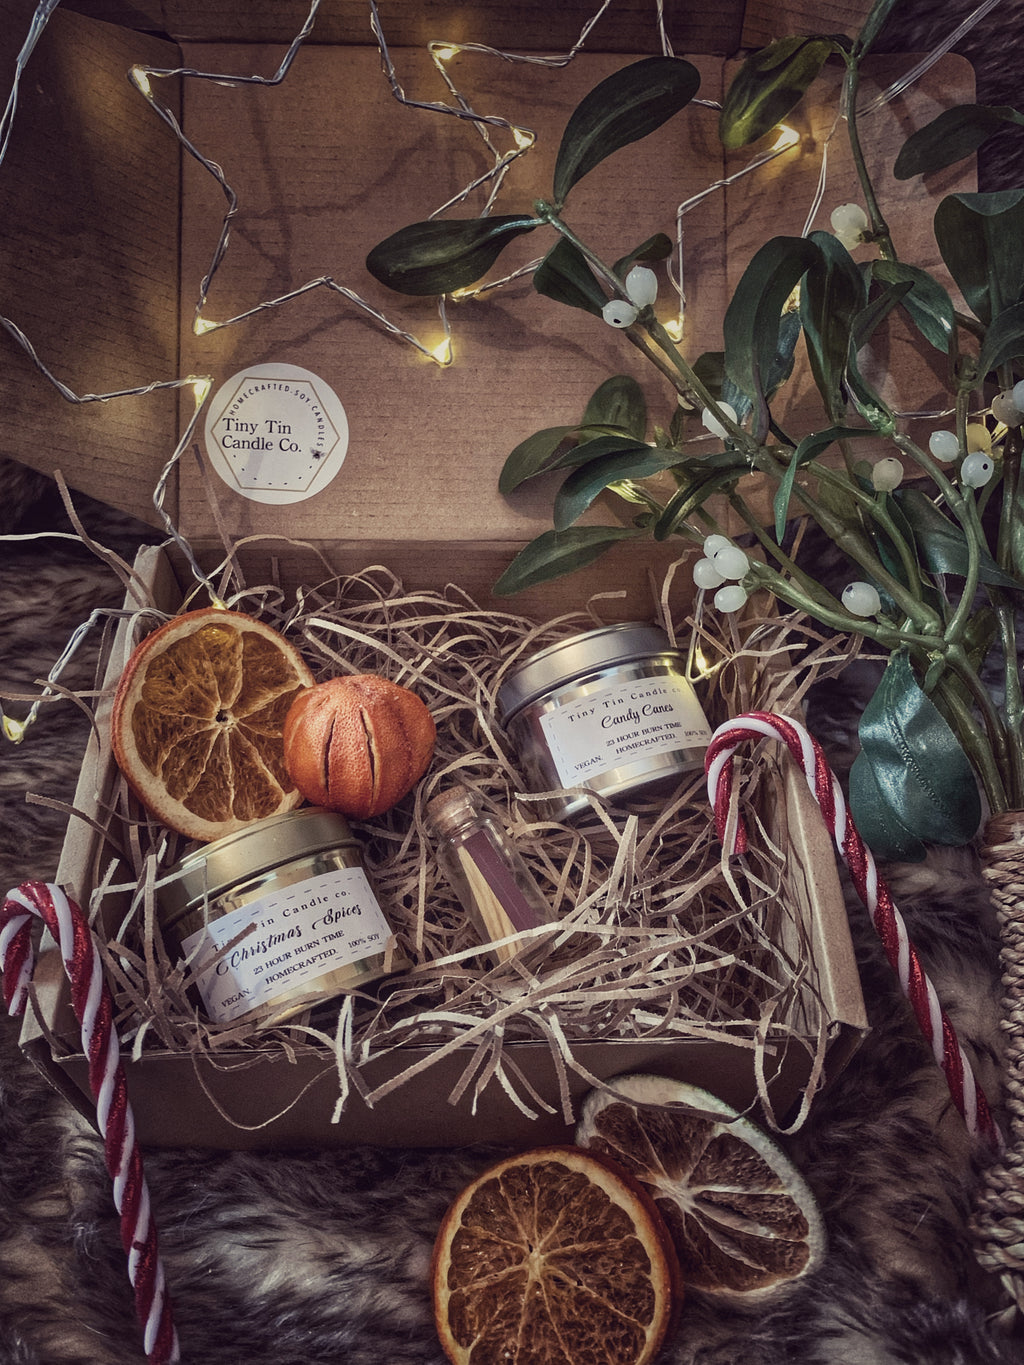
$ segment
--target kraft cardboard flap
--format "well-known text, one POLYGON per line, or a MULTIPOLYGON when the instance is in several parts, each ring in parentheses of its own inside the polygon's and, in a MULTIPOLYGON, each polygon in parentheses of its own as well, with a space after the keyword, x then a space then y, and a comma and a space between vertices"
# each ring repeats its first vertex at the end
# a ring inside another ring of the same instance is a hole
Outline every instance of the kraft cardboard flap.
MULTIPOLYGON (((126 79, 133 64, 270 75, 284 53, 249 42, 282 7, 203 6, 204 23, 184 4, 159 7, 168 31, 213 33, 218 43, 177 45, 61 9, 53 15, 30 59, 2 182, 8 200, 0 226, 0 303, 54 374, 77 397, 199 374, 221 383, 243 367, 270 360, 306 365, 336 389, 351 419, 351 442, 344 469, 325 492, 282 513, 224 488, 222 514, 236 536, 268 530, 324 541, 473 541, 516 546, 547 527, 550 487, 499 497, 496 472, 512 445, 541 426, 576 422, 595 385, 618 370, 634 373, 651 387, 653 420, 668 422, 673 397, 651 368, 601 321, 534 296, 527 280, 503 296, 451 305, 456 363, 444 372, 337 295, 315 289, 296 304, 264 311, 231 328, 195 336, 191 317, 226 209, 224 193, 126 79)), ((405 106, 393 97, 370 34, 357 46, 327 45, 328 29, 318 28, 284 81, 274 87, 160 79, 157 92, 203 154, 221 165, 240 202, 229 249, 213 283, 207 315, 217 322, 328 275, 429 343, 442 336, 434 302, 394 296, 368 277, 365 252, 390 231, 431 213, 488 167, 491 153, 468 121, 405 106)), ((38 469, 62 469, 70 484, 155 523, 151 494, 179 433, 173 390, 97 404, 68 402, 45 380, 15 341, 5 338, 2 392, 14 456, 38 469)), ((723 159, 713 108, 696 105, 658 132, 610 158, 573 190, 570 218, 583 237, 613 260, 656 230, 673 233, 677 207, 736 169, 747 153, 723 159)), ((819 161, 824 113, 796 116, 802 144, 766 169, 702 199, 683 220, 688 356, 719 348, 721 319, 737 265, 748 258, 753 229, 800 231, 819 161)), ((503 62, 491 54, 462 53, 451 72, 481 113, 497 112, 538 133, 536 149, 513 166, 494 211, 525 209, 550 190, 550 169, 564 123, 581 96, 625 59, 597 51, 600 28, 588 48, 565 67, 503 62)), ((906 133, 933 113, 937 101, 967 97, 966 63, 949 58, 867 131, 874 155, 891 159, 906 133)), ((216 536, 209 500, 190 459, 183 465, 180 513, 172 477, 166 504, 191 540, 216 536)), ((392 55, 410 98, 453 103, 423 47, 396 48, 392 55)), ((0 0, 0 57, 11 70, 31 15, 22 0, 0 0)), ((917 183, 903 189, 903 221, 918 234, 901 245, 914 260, 928 228, 917 183)), ((728 73, 720 57, 692 55, 702 74, 701 100, 718 100, 728 73)), ((829 202, 849 192, 850 174, 837 140, 830 150, 829 202)), ((507 263, 521 266, 554 242, 547 231, 531 234, 507 263)), ((476 41, 465 6, 452 6, 429 20, 460 19, 455 41, 476 41)), ((79 7, 143 24, 148 9, 115 5, 79 7)), ((635 51, 649 51, 653 25, 631 14, 635 51)), ((403 0, 382 10, 383 23, 414 15, 403 0)), ((856 3, 828 16, 833 28, 858 19, 856 3)), ((452 212, 468 217, 483 210, 485 190, 452 212)))
MULTIPOLYGON (((41 361, 73 395, 105 394, 175 379, 179 371, 177 331, 179 289, 179 153, 176 139, 152 114, 125 77, 134 62, 176 67, 179 49, 166 41, 57 11, 25 66, 9 150, 0 170, 4 209, 0 218, 0 312, 25 334, 41 361)), ((82 404, 60 395, 10 336, 0 340, 5 453, 46 472, 63 469, 71 486, 150 520, 152 489, 176 427, 176 400, 172 392, 82 404)), ((33 10, 15 0, 0 0, 0 68, 4 95, 33 10)), ((180 114, 180 90, 170 81, 166 97, 180 114)))

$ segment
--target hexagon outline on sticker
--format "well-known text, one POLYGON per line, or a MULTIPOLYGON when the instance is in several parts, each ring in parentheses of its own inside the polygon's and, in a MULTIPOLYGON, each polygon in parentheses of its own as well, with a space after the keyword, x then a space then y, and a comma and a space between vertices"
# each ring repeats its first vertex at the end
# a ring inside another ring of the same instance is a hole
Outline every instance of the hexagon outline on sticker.
POLYGON ((283 375, 278 382, 265 375, 243 373, 215 418, 211 414, 210 435, 239 492, 278 492, 295 495, 307 493, 343 437, 327 411, 328 405, 311 379, 283 375), (284 483, 259 476, 254 470, 246 474, 245 467, 255 452, 224 445, 218 428, 230 410, 241 402, 240 394, 247 384, 264 384, 268 382, 285 384, 289 393, 308 391, 315 402, 315 408, 311 405, 308 412, 316 411, 324 433, 305 453, 319 464, 309 467, 306 477, 284 483))

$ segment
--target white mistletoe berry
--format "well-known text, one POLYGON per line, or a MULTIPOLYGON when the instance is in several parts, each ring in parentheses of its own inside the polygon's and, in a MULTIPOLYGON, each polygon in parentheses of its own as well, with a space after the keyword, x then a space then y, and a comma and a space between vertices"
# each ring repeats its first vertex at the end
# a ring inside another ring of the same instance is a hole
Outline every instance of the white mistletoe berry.
MULTIPOLYGON (((705 408, 702 412, 702 421, 705 428, 712 434, 724 440, 729 434, 727 429, 711 409, 705 408)), ((727 402, 719 401, 718 408, 733 422, 737 422, 737 414, 734 408, 727 402)))
POLYGON ((657 298, 658 286, 657 277, 654 271, 646 267, 637 265, 630 270, 625 279, 625 290, 629 298, 637 308, 642 308, 653 304, 657 298))
POLYGON ((724 579, 740 579, 746 574, 749 568, 749 561, 745 553, 738 547, 732 544, 728 545, 717 550, 713 556, 714 566, 724 579))
POLYGON ((636 321, 639 311, 635 305, 624 300, 615 299, 606 303, 602 310, 602 315, 607 324, 617 328, 626 328, 630 326, 636 321))
POLYGON ((870 225, 870 221, 864 209, 857 203, 844 203, 833 210, 830 220, 834 234, 849 251, 864 241, 864 236, 870 225))
POLYGON ((875 489, 879 491, 892 491, 899 487, 904 475, 903 467, 900 461, 894 457, 887 457, 877 461, 872 470, 872 482, 875 489))
POLYGON ((985 486, 992 478, 995 471, 995 465, 990 455, 983 451, 977 450, 967 455, 961 464, 960 473, 961 482, 965 485, 972 488, 979 488, 985 486))
POLYGON ((881 607, 881 600, 878 592, 874 586, 862 581, 855 581, 847 585, 842 594, 842 602, 845 608, 853 615, 865 618, 877 614, 881 607))
POLYGON ((718 589, 714 598, 714 604, 717 610, 724 613, 730 613, 740 610, 745 604, 748 599, 748 594, 739 584, 733 583, 718 589))
POLYGON ((718 551, 732 545, 732 543, 728 538, 721 534, 713 533, 706 537, 703 543, 703 551, 706 556, 713 558, 718 551))
POLYGON ((959 456, 960 450, 959 442, 955 433, 944 429, 939 429, 931 433, 929 440, 929 450, 936 460, 945 463, 951 462, 959 456))
POLYGON ((991 406, 992 415, 997 421, 1008 427, 1020 425, 1024 418, 1024 410, 1015 401, 1014 397, 1015 389, 1009 389, 1001 392, 993 398, 991 406))
POLYGON ((705 557, 696 561, 693 567, 693 580, 698 589, 709 590, 718 588, 726 582, 726 577, 720 573, 712 558, 705 557))

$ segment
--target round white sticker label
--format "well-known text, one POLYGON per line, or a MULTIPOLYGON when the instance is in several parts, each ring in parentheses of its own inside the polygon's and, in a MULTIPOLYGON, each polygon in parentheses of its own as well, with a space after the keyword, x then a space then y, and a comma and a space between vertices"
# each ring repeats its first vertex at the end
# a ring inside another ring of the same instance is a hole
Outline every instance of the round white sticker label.
POLYGON ((279 505, 303 500, 321 492, 339 472, 348 449, 349 431, 346 413, 336 394, 322 379, 302 367, 277 363, 255 365, 239 372, 220 387, 209 405, 205 427, 206 450, 215 471, 227 485, 249 500, 279 505))

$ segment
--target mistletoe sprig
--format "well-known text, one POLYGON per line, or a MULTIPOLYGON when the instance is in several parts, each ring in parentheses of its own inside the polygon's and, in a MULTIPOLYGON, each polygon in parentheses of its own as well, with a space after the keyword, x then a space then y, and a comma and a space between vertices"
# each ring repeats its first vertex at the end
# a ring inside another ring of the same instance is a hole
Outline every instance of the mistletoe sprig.
MULTIPOLYGON (((544 428, 515 446, 499 477, 503 492, 555 469, 566 473, 553 505, 553 528, 524 548, 495 587, 505 594, 587 567, 617 541, 679 537, 701 547, 693 575, 723 611, 739 609, 750 592, 764 590, 837 632, 855 632, 889 653, 889 663, 860 723, 861 752, 851 774, 851 807, 864 838, 883 857, 920 858, 928 842, 964 844, 977 832, 984 799, 991 814, 1024 807, 1024 696, 1016 650, 1015 615, 1024 581, 1024 491, 1020 487, 1024 385, 1024 189, 945 197, 934 214, 934 235, 959 299, 930 273, 900 257, 866 166, 858 131, 857 98, 862 65, 897 0, 878 0, 857 37, 814 35, 780 39, 746 59, 730 87, 720 117, 720 140, 731 150, 769 135, 805 95, 830 60, 844 64, 843 109, 864 203, 836 207, 830 232, 770 237, 753 255, 722 317, 723 351, 688 359, 655 315, 656 265, 672 252, 669 237, 658 232, 606 264, 571 229, 566 208, 573 189, 600 161, 680 115, 699 90, 699 73, 684 58, 654 57, 633 63, 600 83, 569 117, 556 160, 551 196, 523 214, 417 223, 375 246, 366 265, 381 282, 408 294, 443 294, 478 283, 514 238, 546 229, 556 237, 533 278, 537 292, 617 327, 671 385, 672 419, 649 435, 645 393, 631 376, 613 375, 596 390, 577 424, 544 428), (948 420, 921 446, 864 372, 862 352, 900 314, 909 319, 922 346, 943 356, 949 378, 948 420), (837 597, 791 554, 794 526, 802 517, 813 520, 848 558, 851 580, 837 597), (801 338, 821 404, 821 420, 802 434, 783 431, 773 412, 792 375, 801 338), (605 526, 579 519, 607 494, 626 504, 629 517, 605 526), (772 524, 762 525, 753 494, 766 481, 774 491, 772 524), (688 442, 700 428, 717 436, 721 448, 709 454, 688 454, 688 442), (745 531, 742 549, 722 523, 724 506, 745 531), (850 252, 866 244, 873 254, 859 263, 850 252)), ((1014 108, 970 105, 946 110, 907 141, 893 166, 897 178, 928 174, 971 154, 999 127, 1024 123, 1014 108)))

